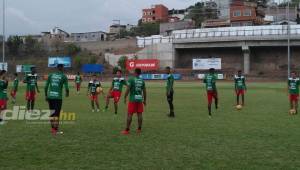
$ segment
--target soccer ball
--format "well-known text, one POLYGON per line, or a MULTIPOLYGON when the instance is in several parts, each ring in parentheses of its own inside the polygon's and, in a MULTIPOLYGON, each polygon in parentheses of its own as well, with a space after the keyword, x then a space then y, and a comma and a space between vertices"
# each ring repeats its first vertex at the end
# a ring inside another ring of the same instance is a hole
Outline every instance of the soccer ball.
POLYGON ((292 109, 288 112, 292 115, 295 115, 296 114, 296 110, 294 109, 292 109))
POLYGON ((104 90, 100 87, 97 87, 96 91, 98 94, 102 92, 104 90))
POLYGON ((241 110, 242 109, 242 105, 237 105, 236 108, 237 110, 241 110))

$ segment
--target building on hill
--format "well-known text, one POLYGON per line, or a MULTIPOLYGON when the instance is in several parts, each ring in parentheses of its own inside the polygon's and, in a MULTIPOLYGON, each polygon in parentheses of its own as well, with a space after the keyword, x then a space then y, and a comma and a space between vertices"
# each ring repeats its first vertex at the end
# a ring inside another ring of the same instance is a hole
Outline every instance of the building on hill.
POLYGON ((82 42, 99 41, 106 41, 107 39, 107 34, 105 32, 101 31, 96 31, 94 32, 75 33, 71 33, 70 38, 66 41, 75 42, 82 42))
POLYGON ((177 30, 187 29, 191 29, 195 28, 195 22, 191 20, 185 20, 181 21, 165 23, 161 23, 160 26, 160 34, 166 36, 167 36, 171 35, 172 31, 177 30))
POLYGON ((275 23, 279 23, 284 22, 288 20, 288 14, 289 12, 290 21, 297 21, 297 20, 299 13, 297 9, 297 7, 290 7, 290 9, 286 8, 288 7, 269 6, 265 11, 266 14, 265 19, 266 20, 270 22, 271 22, 271 24, 275 23))
POLYGON ((143 14, 142 15, 142 23, 146 23, 161 22, 168 22, 169 15, 169 11, 167 7, 161 4, 157 4, 159 5, 155 5, 151 6, 151 8, 144 9, 142 10, 143 14))
POLYGON ((37 41, 38 42, 42 42, 43 38, 42 35, 38 34, 40 35, 25 35, 19 36, 21 40, 22 38, 23 43, 26 43, 26 38, 29 36, 33 39, 37 41))
POLYGON ((236 0, 237 1, 233 1, 230 5, 230 18, 231 26, 244 26, 263 25, 264 23, 264 18, 265 16, 264 9, 261 8, 263 7, 258 6, 257 3, 251 2, 247 2, 236 0))
POLYGON ((116 24, 114 24, 110 26, 109 31, 110 34, 118 34, 122 31, 126 30, 126 25, 116 24))

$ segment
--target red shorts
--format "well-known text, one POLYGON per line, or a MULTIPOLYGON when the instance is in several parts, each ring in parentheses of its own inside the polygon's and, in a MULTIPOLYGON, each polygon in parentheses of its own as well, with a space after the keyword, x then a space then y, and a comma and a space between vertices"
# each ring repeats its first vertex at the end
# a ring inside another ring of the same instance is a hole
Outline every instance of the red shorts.
POLYGON ((294 101, 298 102, 299 98, 299 95, 297 94, 290 94, 289 98, 291 102, 294 101))
POLYGON ((12 98, 13 96, 13 99, 16 95, 17 91, 16 90, 12 90, 10 94, 12 98))
POLYGON ((142 114, 144 110, 144 106, 142 102, 129 102, 128 105, 128 115, 133 115, 134 113, 141 114, 142 114))
POLYGON ((114 102, 117 103, 119 102, 121 96, 121 92, 116 90, 115 90, 111 92, 110 95, 111 98, 114 98, 114 102))
POLYGON ((76 84, 76 87, 79 91, 81 84, 79 83, 74 83, 76 84))
POLYGON ((211 104, 213 99, 217 99, 218 97, 217 92, 215 91, 207 91, 207 99, 209 104, 211 104))
POLYGON ((0 110, 3 110, 7 108, 7 100, 5 99, 1 99, 0 102, 0 110))
POLYGON ((236 90, 236 95, 240 96, 238 95, 244 95, 245 94, 245 90, 241 89, 242 90, 236 90))
POLYGON ((26 100, 35 100, 35 98, 36 92, 34 91, 27 91, 26 94, 26 100))
POLYGON ((98 101, 98 94, 91 94, 90 96, 90 100, 93 101, 98 101))

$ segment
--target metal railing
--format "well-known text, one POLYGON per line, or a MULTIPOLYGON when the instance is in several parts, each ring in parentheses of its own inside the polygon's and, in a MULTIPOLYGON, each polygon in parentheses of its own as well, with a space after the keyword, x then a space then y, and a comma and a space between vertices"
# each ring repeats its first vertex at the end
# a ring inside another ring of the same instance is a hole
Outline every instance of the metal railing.
POLYGON ((272 37, 275 39, 281 36, 288 36, 288 32, 290 31, 290 35, 294 38, 300 38, 300 25, 294 25, 289 29, 288 25, 283 25, 279 26, 277 25, 275 26, 271 26, 255 27, 255 26, 250 29, 240 29, 243 27, 239 27, 239 29, 232 27, 227 27, 223 30, 211 29, 196 29, 188 30, 174 31, 171 36, 164 37, 162 36, 154 36, 150 37, 138 38, 137 43, 139 47, 144 47, 148 45, 152 45, 162 43, 170 43, 177 42, 183 40, 187 41, 196 39, 199 40, 203 39, 204 40, 208 40, 215 41, 216 39, 221 40, 227 38, 243 38, 248 39, 252 37, 258 37, 262 39, 272 37))

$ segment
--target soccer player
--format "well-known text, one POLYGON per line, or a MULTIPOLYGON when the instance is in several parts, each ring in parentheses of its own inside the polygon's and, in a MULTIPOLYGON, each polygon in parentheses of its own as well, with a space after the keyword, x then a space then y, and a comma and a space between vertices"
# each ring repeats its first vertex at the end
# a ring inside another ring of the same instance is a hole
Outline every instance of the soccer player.
POLYGON ((245 102, 245 100, 244 96, 245 92, 247 89, 245 81, 245 76, 242 75, 242 71, 240 70, 239 70, 237 75, 235 75, 234 82, 235 80, 235 85, 236 99, 237 105, 240 105, 240 95, 242 98, 242 106, 244 106, 245 102))
POLYGON ((13 86, 10 94, 12 98, 12 103, 15 104, 16 102, 16 94, 18 90, 19 81, 18 76, 17 72, 16 74, 15 72, 14 77, 13 86))
MULTIPOLYGON (((88 87, 88 94, 90 97, 91 102, 92 112, 95 112, 95 105, 96 103, 97 111, 98 112, 100 111, 98 96, 97 88, 102 88, 101 85, 101 83, 97 80, 97 76, 94 74, 91 81, 89 82, 88 87)), ((100 93, 103 93, 102 89, 101 91, 100 89, 100 93)))
POLYGON ((75 77, 75 83, 77 94, 81 93, 80 92, 80 89, 82 81, 82 78, 79 71, 75 77))
POLYGON ((166 95, 169 106, 169 108, 170 112, 168 116, 171 117, 175 117, 174 108, 173 102, 174 88, 173 89, 174 83, 174 77, 171 73, 171 69, 170 67, 166 67, 166 72, 168 76, 167 75, 166 91, 166 95))
POLYGON ((3 69, 0 73, 0 124, 3 124, 4 123, 3 118, 2 112, 5 110, 6 110, 7 106, 7 94, 8 80, 6 78, 6 71, 4 70, 3 69))
POLYGON ((46 101, 48 101, 49 107, 49 109, 54 112, 50 115, 51 131, 51 133, 54 135, 58 134, 62 134, 62 132, 58 132, 59 126, 59 121, 62 104, 62 97, 63 85, 65 89, 65 96, 68 97, 69 95, 68 79, 64 73, 63 74, 64 65, 62 64, 58 64, 57 67, 57 71, 48 75, 48 78, 46 82, 45 89, 44 88, 45 92, 46 101))
POLYGON ((296 115, 298 112, 298 106, 299 94, 299 90, 300 80, 297 76, 296 78, 296 72, 293 72, 292 71, 291 76, 288 80, 288 86, 290 102, 290 108, 296 111, 296 115))
POLYGON ((108 108, 109 104, 109 101, 112 97, 114 100, 114 104, 115 114, 117 114, 118 110, 118 103, 120 99, 122 92, 123 86, 126 85, 127 87, 127 83, 124 77, 122 77, 122 72, 123 71, 119 70, 116 72, 116 76, 113 80, 106 99, 106 103, 105 112, 108 108))
POLYGON ((209 73, 205 75, 203 82, 206 84, 207 97, 208 101, 208 107, 209 117, 211 117, 211 107, 213 99, 215 100, 215 108, 218 109, 218 95, 216 86, 216 82, 217 78, 215 74, 215 70, 214 68, 210 68, 209 71, 209 73))
POLYGON ((136 67, 135 72, 135 77, 132 78, 128 80, 128 84, 127 89, 125 93, 125 96, 124 101, 126 105, 128 95, 129 95, 128 112, 126 129, 121 134, 128 135, 130 131, 130 126, 132 121, 132 117, 134 113, 137 113, 138 119, 138 126, 137 133, 140 133, 142 129, 142 125, 143 119, 142 114, 144 110, 144 104, 146 107, 146 99, 147 99, 145 83, 143 79, 140 78, 141 73, 141 69, 136 67))
POLYGON ((31 67, 31 73, 26 75, 25 78, 24 83, 28 84, 27 85, 26 92, 27 108, 28 111, 32 111, 34 109, 35 99, 36 92, 38 93, 40 92, 38 87, 37 80, 37 76, 35 67, 31 67))

